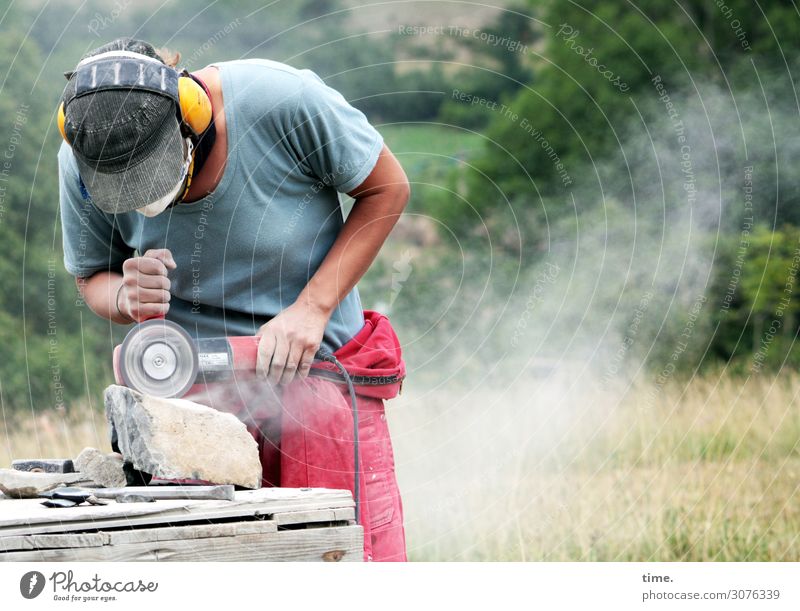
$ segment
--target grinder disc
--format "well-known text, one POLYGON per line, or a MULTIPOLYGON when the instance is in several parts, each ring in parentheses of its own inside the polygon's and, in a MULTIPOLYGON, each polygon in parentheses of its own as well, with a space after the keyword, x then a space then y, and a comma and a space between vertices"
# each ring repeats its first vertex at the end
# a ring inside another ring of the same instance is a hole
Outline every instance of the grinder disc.
POLYGON ((120 348, 119 368, 123 383, 130 388, 149 395, 166 398, 183 396, 195 382, 199 368, 197 351, 194 341, 184 329, 175 323, 161 319, 154 319, 139 324, 127 334, 120 348))

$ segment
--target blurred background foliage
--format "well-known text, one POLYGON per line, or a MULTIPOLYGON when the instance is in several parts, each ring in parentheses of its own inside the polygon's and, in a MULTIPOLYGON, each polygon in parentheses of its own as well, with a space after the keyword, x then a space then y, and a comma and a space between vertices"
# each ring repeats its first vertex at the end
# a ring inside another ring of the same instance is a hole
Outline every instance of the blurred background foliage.
MULTIPOLYGON (((133 36, 180 51, 188 68, 241 57, 264 57, 312 69, 369 116, 403 164, 414 186, 409 211, 361 285, 365 305, 391 313, 417 379, 433 381, 486 365, 469 359, 476 352, 502 357, 511 351, 509 339, 532 311, 525 358, 571 358, 582 349, 572 333, 579 328, 588 336, 631 336, 631 318, 645 298, 648 314, 635 326, 636 344, 620 358, 657 375, 671 361, 679 372, 727 364, 746 374, 779 308, 780 328, 771 341, 762 367, 775 368, 798 361, 796 300, 791 280, 800 241, 800 176, 795 170, 799 105, 795 87, 800 20, 792 1, 649 0, 635 3, 513 0, 479 4, 425 2, 366 5, 344 0, 273 2, 246 0, 205 3, 117 0, 8 2, 0 1, 0 110, 4 119, 0 132, 0 271, 0 399, 7 410, 66 408, 77 401, 96 402, 101 389, 111 381, 110 352, 123 330, 96 318, 81 301, 61 262, 56 156, 60 140, 53 120, 64 77, 86 51, 119 36, 133 36), (551 301, 530 300, 542 264, 560 266, 551 301), (664 85, 688 138, 682 143, 654 80, 664 85), (752 167, 752 206, 745 206, 746 167, 752 167), (681 166, 684 144, 691 146, 688 165, 681 166), (619 77, 617 86, 597 65, 619 77), (562 332, 550 334, 556 318, 562 332)), ((605 363, 612 357, 585 341, 583 348, 605 363)))

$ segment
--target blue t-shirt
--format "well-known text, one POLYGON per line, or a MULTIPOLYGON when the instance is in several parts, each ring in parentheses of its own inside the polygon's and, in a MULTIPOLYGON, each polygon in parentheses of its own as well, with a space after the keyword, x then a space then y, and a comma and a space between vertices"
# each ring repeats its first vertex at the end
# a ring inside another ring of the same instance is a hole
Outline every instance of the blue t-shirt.
MULTIPOLYGON (((201 200, 176 206, 151 219, 134 211, 113 216, 96 209, 80 179, 71 149, 63 143, 58 156, 65 267, 72 275, 86 277, 102 270, 119 271, 125 259, 150 249, 170 248, 178 268, 169 272, 172 297, 167 317, 197 337, 253 335, 259 327, 294 302, 324 259, 344 224, 339 192, 348 192, 360 185, 374 168, 383 144, 381 134, 335 90, 325 85, 315 73, 267 60, 240 60, 215 64, 220 71, 227 131, 228 157, 223 177, 213 193, 201 200)), ((335 309, 324 334, 323 346, 336 351, 362 328, 364 321, 358 289, 354 288, 335 309)))

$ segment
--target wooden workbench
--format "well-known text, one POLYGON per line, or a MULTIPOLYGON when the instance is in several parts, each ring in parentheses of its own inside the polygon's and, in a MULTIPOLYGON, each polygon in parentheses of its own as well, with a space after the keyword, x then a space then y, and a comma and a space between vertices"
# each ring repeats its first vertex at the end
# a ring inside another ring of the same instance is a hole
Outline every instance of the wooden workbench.
POLYGON ((81 505, 70 508, 48 508, 41 505, 41 499, 13 500, 0 496, 0 561, 334 561, 361 561, 363 557, 363 531, 354 521, 354 504, 350 491, 323 489, 264 488, 259 490, 236 492, 234 501, 160 500, 150 503, 110 503, 104 506, 81 505))

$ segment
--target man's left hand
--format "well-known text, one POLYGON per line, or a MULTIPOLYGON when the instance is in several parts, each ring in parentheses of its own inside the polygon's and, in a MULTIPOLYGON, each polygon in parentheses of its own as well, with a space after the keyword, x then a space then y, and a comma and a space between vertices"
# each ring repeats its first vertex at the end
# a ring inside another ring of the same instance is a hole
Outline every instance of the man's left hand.
POLYGON ((259 342, 257 370, 260 375, 266 377, 274 384, 288 384, 297 376, 304 379, 308 374, 314 357, 319 348, 331 314, 312 305, 300 302, 295 302, 260 328, 257 335, 261 337, 259 342))

